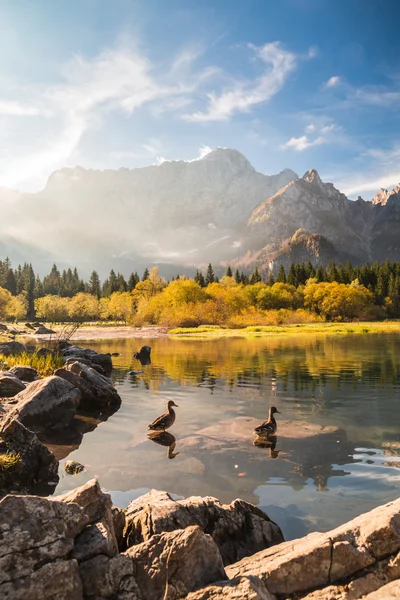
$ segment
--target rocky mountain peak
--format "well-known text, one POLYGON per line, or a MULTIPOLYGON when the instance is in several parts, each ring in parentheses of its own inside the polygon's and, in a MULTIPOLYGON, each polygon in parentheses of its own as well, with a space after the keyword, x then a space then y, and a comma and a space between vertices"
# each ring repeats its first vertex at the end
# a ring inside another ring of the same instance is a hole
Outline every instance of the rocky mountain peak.
POLYGON ((316 169, 310 169, 304 174, 302 179, 308 182, 309 183, 313 183, 322 184, 322 181, 316 169))
POLYGON ((225 164, 236 169, 245 170, 249 170, 254 171, 254 169, 250 163, 245 156, 238 151, 234 149, 226 148, 217 148, 214 149, 199 160, 201 162, 216 162, 225 164))
POLYGON ((389 193, 387 189, 383 188, 381 188, 381 190, 375 194, 372 200, 372 204, 377 205, 382 205, 382 206, 386 205, 387 200, 389 193))

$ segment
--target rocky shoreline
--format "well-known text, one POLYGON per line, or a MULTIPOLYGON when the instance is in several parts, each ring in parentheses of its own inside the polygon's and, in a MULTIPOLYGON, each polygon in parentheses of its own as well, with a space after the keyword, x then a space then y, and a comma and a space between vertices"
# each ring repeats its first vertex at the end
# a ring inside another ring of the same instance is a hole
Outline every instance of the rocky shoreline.
POLYGON ((284 542, 280 528, 267 515, 252 505, 239 500, 224 506, 215 499, 194 497, 175 502, 167 493, 154 491, 131 502, 125 511, 113 507, 110 496, 102 491, 96 479, 84 485, 62 496, 45 498, 34 496, 7 495, 0 503, 0 598, 17 600, 92 600, 174 600, 182 597, 191 600, 243 599, 256 600, 320 600, 324 599, 351 600, 362 598, 385 600, 400 597, 400 499, 373 510, 328 533, 315 533, 291 542, 284 542))
MULTIPOLYGON (((34 369, 18 366, 0 374, 0 451, 19 457, 13 469, 0 469, 0 560, 0 597, 12 600, 174 600, 182 597, 191 600, 243 599, 256 600, 343 600, 400 598, 400 499, 377 508, 327 533, 315 533, 286 543, 280 529, 261 509, 241 499, 225 505, 214 498, 191 497, 177 501, 165 492, 154 490, 132 501, 124 511, 113 506, 110 498, 95 479, 61 496, 52 496, 58 481, 58 460, 46 446, 72 433, 81 439, 91 425, 73 417, 85 410, 104 420, 119 408, 121 399, 108 378, 112 369, 112 357, 63 342, 58 349, 64 358, 64 365, 51 376, 39 380, 34 369)), ((243 426, 235 420, 228 433, 237 441, 243 426)), ((16 342, 9 342, 5 350, 15 354, 25 350, 16 342)), ((209 428, 202 433, 218 437, 218 431, 209 428)))

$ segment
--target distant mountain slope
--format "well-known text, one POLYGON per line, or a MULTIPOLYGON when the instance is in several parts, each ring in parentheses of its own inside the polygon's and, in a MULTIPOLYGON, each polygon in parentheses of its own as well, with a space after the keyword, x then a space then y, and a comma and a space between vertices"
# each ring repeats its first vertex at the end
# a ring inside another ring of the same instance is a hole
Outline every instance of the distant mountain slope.
POLYGON ((310 259, 313 263, 324 265, 331 260, 340 261, 350 260, 355 263, 385 259, 400 260, 400 185, 390 191, 380 190, 371 201, 350 200, 330 183, 322 182, 317 172, 311 168, 301 179, 289 168, 272 177, 257 172, 240 152, 232 149, 216 149, 201 159, 192 162, 178 161, 138 169, 88 170, 81 167, 60 169, 51 175, 44 190, 33 195, 1 190, 0 253, 3 258, 7 253, 14 262, 33 261, 38 269, 47 271, 51 262, 55 261, 61 265, 77 265, 84 275, 95 269, 103 276, 112 268, 126 272, 159 263, 168 275, 210 262, 215 266, 228 263, 251 270, 256 266, 277 269, 279 264, 310 259))

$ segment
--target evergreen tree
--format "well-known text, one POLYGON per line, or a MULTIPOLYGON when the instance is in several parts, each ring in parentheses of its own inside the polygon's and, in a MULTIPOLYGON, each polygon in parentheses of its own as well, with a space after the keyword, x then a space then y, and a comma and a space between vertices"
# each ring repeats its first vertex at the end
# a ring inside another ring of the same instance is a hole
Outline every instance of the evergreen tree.
POLYGON ((297 287, 298 284, 296 270, 296 265, 293 263, 291 263, 291 264, 287 278, 287 283, 289 284, 297 287))
POLYGON ((116 285, 117 287, 116 291, 121 292, 126 292, 128 288, 127 284, 122 274, 118 273, 116 281, 116 285))
POLYGON ((238 284, 242 283, 241 282, 240 274, 238 269, 236 269, 235 274, 235 282, 238 284))
POLYGON ((205 279, 206 285, 208 285, 214 282, 215 282, 215 276, 211 263, 209 263, 207 270, 205 279))
POLYGON ((136 271, 135 273, 131 273, 131 274, 128 281, 128 291, 133 291, 139 281, 139 277, 136 271))
POLYGON ((315 275, 315 277, 318 283, 321 283, 325 281, 325 275, 324 270, 321 265, 317 268, 315 275))
POLYGON ((50 274, 43 278, 43 290, 45 295, 49 294, 54 295, 60 295, 61 287, 61 278, 59 270, 57 268, 56 264, 53 264, 50 274))
POLYGON ((226 271, 226 275, 227 277, 231 277, 233 276, 231 267, 229 266, 228 266, 226 271))
POLYGON ((88 288, 88 292, 93 295, 100 299, 101 295, 101 284, 100 279, 98 273, 94 270, 91 274, 89 281, 88 288))
POLYGON ((142 277, 142 281, 144 281, 148 279, 149 277, 149 271, 147 267, 144 272, 142 277))
POLYGON ((260 282, 261 282, 261 276, 259 272, 257 266, 251 276, 250 280, 250 284, 254 284, 260 282))
POLYGON ((204 276, 201 271, 197 270, 196 273, 194 280, 203 288, 206 286, 204 285, 206 285, 204 276))
POLYGON ((44 296, 44 292, 42 283, 38 274, 35 279, 34 290, 34 299, 36 299, 44 296))
POLYGON ((276 281, 282 283, 286 283, 286 275, 285 271, 284 266, 285 265, 281 264, 279 269, 277 279, 276 281))
POLYGON ((8 290, 12 295, 16 295, 17 293, 17 285, 15 276, 13 270, 9 268, 6 273, 2 287, 8 290))
POLYGON ((270 270, 267 282, 268 287, 269 286, 273 286, 275 283, 275 281, 272 270, 271 272, 270 270))
POLYGON ((306 280, 310 278, 314 278, 316 272, 310 260, 309 259, 307 263, 305 266, 306 280))

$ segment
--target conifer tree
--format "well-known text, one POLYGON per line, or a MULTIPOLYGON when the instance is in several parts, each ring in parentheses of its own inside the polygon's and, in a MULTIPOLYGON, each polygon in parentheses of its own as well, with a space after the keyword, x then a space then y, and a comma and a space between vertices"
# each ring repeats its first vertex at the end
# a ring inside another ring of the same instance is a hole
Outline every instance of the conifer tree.
POLYGON ((215 282, 215 276, 211 263, 209 263, 206 274, 205 281, 206 285, 208 285, 214 282, 215 282))
POLYGON ((242 283, 241 282, 240 274, 238 269, 236 269, 235 274, 235 282, 238 284, 242 283))
POLYGON ((285 271, 284 266, 285 265, 281 264, 278 272, 277 279, 276 281, 282 283, 286 283, 286 275, 285 271))
POLYGON ((272 286, 275 284, 275 281, 272 270, 271 272, 270 270, 267 282, 267 285, 272 286))
POLYGON ((256 267, 251 276, 250 280, 250 284, 253 284, 261 282, 261 276, 259 272, 257 267, 256 267))
POLYGON ((149 277, 149 271, 147 267, 146 268, 144 272, 142 277, 142 281, 144 281, 148 279, 149 277))
POLYGON ((228 266, 226 271, 226 275, 227 277, 231 277, 233 276, 232 274, 232 270, 230 266, 228 266))
POLYGON ((101 284, 99 276, 97 272, 98 271, 93 270, 89 279, 88 292, 93 295, 100 299, 101 295, 101 284))
POLYGON ((294 263, 291 263, 289 271, 287 278, 287 283, 291 285, 296 286, 298 285, 297 280, 296 271, 296 267, 294 263))

